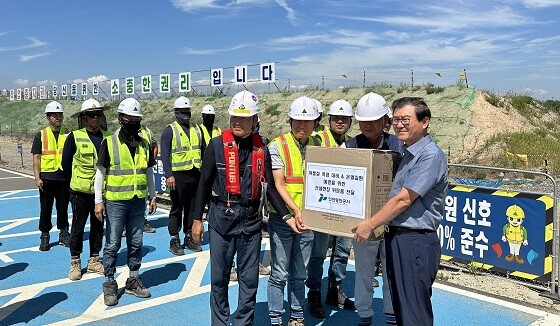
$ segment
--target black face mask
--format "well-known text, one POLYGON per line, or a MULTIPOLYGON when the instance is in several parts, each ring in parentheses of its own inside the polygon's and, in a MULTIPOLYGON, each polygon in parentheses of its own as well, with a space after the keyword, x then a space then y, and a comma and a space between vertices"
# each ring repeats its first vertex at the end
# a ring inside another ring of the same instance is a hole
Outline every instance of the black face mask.
POLYGON ((191 113, 182 113, 177 111, 175 112, 176 120, 182 125, 188 125, 190 122, 191 117, 191 113))
POLYGON ((140 129, 140 122, 133 122, 121 120, 121 125, 124 130, 128 135, 133 136, 137 136, 140 129))

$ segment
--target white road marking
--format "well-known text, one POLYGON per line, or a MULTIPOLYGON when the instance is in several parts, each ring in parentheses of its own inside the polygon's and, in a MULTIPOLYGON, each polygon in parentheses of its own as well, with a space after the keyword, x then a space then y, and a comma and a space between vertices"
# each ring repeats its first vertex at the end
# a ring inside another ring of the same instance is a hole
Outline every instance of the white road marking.
POLYGON ((28 178, 34 179, 34 176, 33 176, 26 174, 14 171, 9 170, 2 168, 0 168, 0 171, 11 173, 16 175, 28 178))

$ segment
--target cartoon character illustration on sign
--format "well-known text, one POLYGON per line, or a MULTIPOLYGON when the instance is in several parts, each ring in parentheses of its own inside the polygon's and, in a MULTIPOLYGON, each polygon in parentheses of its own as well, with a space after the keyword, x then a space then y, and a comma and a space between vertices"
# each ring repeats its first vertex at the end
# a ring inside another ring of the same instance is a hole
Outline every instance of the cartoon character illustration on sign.
POLYGON ((508 207, 505 214, 509 222, 503 227, 502 241, 509 243, 510 253, 504 258, 508 262, 514 262, 518 264, 523 264, 524 260, 520 256, 520 249, 521 245, 527 246, 528 244, 526 228, 521 225, 525 217, 523 209, 519 206, 514 204, 508 207))

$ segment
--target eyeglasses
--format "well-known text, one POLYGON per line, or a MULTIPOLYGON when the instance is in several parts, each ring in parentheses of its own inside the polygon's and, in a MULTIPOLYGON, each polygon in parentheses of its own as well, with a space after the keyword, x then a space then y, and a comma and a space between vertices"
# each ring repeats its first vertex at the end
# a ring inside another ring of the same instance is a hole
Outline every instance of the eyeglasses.
POLYGON ((104 114, 103 113, 102 111, 93 111, 91 112, 87 112, 84 114, 88 117, 93 118, 100 117, 104 114))
POLYGON ((402 117, 393 117, 392 120, 392 124, 396 126, 400 121, 404 127, 405 126, 409 125, 411 121, 410 117, 406 116, 402 117))

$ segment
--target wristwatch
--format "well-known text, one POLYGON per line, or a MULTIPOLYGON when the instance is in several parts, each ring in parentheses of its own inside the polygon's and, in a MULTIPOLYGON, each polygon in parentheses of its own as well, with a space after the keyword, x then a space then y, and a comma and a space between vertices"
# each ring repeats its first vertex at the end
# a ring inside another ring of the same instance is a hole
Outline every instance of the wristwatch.
POLYGON ((282 220, 285 222, 292 218, 293 216, 290 214, 288 214, 284 216, 283 215, 282 220))

